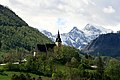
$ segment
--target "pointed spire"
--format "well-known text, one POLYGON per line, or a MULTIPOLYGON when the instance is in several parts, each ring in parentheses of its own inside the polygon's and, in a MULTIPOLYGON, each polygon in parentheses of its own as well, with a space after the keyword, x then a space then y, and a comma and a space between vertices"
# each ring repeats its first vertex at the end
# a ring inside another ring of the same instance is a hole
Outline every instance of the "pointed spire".
POLYGON ((60 34, 58 29, 58 36, 56 37, 60 38, 60 34))
POLYGON ((59 30, 58 29, 58 34, 56 40, 56 42, 62 42, 60 36, 59 30))

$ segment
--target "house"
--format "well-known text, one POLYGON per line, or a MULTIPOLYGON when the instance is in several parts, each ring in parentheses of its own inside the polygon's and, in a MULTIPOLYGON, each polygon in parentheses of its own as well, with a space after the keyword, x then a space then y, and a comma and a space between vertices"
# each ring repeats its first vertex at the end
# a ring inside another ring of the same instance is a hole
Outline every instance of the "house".
POLYGON ((98 66, 95 65, 91 66, 92 68, 96 69, 97 67, 98 66))

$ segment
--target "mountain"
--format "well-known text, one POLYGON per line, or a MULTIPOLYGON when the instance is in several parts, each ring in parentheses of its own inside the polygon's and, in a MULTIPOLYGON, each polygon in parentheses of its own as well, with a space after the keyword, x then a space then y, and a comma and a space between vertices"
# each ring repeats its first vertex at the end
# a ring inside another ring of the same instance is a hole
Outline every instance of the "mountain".
POLYGON ((7 7, 0 5, 0 25, 7 26, 28 26, 28 24, 24 21, 17 15, 11 10, 7 7))
POLYGON ((112 31, 112 30, 101 27, 103 26, 99 26, 88 24, 83 28, 83 32, 84 32, 86 37, 88 37, 89 41, 93 40, 94 39, 100 35, 101 34, 111 33, 112 31))
POLYGON ((107 56, 112 56, 113 57, 120 56, 120 33, 109 33, 107 34, 103 34, 99 36, 99 37, 95 39, 83 49, 84 52, 96 55, 99 53, 100 55, 107 56))
POLYGON ((56 37, 57 36, 53 36, 52 33, 45 30, 43 30, 42 33, 53 41, 55 41, 56 37))
POLYGON ((79 48, 84 47, 87 42, 88 42, 86 37, 85 36, 84 32, 80 30, 76 27, 75 27, 68 33, 61 34, 61 37, 64 44, 75 47, 81 49, 79 48))
MULTIPOLYGON (((87 24, 82 30, 80 30, 76 27, 73 27, 73 28, 70 32, 61 34, 62 41, 64 45, 67 45, 75 47, 79 49, 82 49, 83 48, 89 43, 96 38, 101 34, 111 33, 112 31, 113 30, 102 28, 104 27, 92 25, 91 24, 87 24)), ((45 30, 43 30, 42 33, 49 37, 52 41, 55 41, 56 35, 51 35, 53 34, 45 30)))
MULTIPOLYGON (((74 27, 69 33, 65 33, 61 34, 62 43, 65 45, 73 46, 74 47, 81 48, 81 46, 85 46, 85 44, 89 41, 85 41, 87 40, 85 36, 84 32, 83 32, 76 27, 74 27)), ((42 33, 44 34, 52 40, 55 41, 55 40, 57 36, 58 35, 51 35, 53 34, 45 30, 43 30, 42 33)))
POLYGON ((28 24, 19 17, 14 12, 8 8, 1 5, 0 6, 0 51, 5 50, 5 51, 12 50, 20 49, 29 51, 33 50, 33 49, 36 45, 38 43, 51 43, 52 41, 43 34, 36 29, 29 26, 28 25, 28 24))

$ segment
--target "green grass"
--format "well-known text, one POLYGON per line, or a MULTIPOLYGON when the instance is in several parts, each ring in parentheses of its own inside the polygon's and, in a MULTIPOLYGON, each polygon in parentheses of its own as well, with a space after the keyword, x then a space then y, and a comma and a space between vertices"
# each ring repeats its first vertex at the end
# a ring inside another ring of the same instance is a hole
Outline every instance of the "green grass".
MULTIPOLYGON (((19 72, 7 71, 4 72, 4 73, 0 75, 0 80, 11 80, 11 78, 13 74, 20 75, 20 73, 25 74, 27 73, 19 72)), ((34 74, 28 73, 33 77, 37 77, 39 76, 34 74)))
POLYGON ((2 69, 5 67, 0 65, 0 70, 4 70, 2 69))
POLYGON ((64 73, 68 71, 69 69, 70 68, 64 65, 57 64, 55 65, 57 69, 57 70, 63 72, 64 73))
MULTIPOLYGON (((11 80, 12 75, 17 74, 15 75, 20 75, 22 73, 22 74, 26 74, 28 73, 21 72, 8 71, 4 71, 3 73, 0 73, 0 80, 11 80)), ((43 76, 41 76, 42 80, 53 80, 51 78, 43 76)), ((35 74, 29 73, 31 76, 32 77, 38 77, 40 76, 35 74)), ((4 70, 4 66, 1 66, 0 64, 0 70, 4 70)))
MULTIPOLYGON (((6 71, 2 74, 0 74, 0 80, 11 80, 11 78, 13 74, 20 75, 22 73, 23 74, 27 74, 23 72, 16 72, 10 71, 6 71)), ((42 79, 43 80, 53 80, 51 78, 42 76, 41 75, 42 79)), ((39 75, 28 73, 33 77, 39 77, 39 75)))
POLYGON ((51 80, 53 79, 48 77, 42 76, 41 76, 42 80, 51 80))

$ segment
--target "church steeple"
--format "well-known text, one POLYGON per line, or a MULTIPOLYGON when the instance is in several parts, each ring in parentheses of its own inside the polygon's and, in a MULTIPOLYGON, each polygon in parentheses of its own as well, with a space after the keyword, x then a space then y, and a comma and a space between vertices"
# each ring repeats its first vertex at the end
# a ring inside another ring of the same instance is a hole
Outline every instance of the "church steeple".
POLYGON ((56 40, 56 42, 62 42, 60 36, 59 30, 58 29, 58 34, 56 40))
POLYGON ((60 36, 59 30, 58 29, 58 34, 56 40, 56 45, 60 47, 62 42, 60 36))

